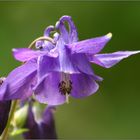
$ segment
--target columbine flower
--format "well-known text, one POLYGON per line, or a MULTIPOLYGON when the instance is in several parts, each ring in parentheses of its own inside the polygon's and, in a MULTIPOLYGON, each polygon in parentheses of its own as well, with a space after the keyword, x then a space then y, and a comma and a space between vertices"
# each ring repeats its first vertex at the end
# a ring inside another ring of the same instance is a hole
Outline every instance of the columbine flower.
POLYGON ((48 106, 45 110, 42 116, 41 121, 36 120, 35 115, 36 115, 35 113, 37 112, 33 112, 33 108, 31 104, 29 106, 27 119, 25 123, 25 126, 24 127, 29 129, 29 131, 24 133, 24 135, 23 135, 25 139, 56 139, 57 137, 55 126, 54 118, 53 113, 55 109, 56 108, 52 106, 48 106))
MULTIPOLYGON (((1 135, 4 129, 5 129, 9 114, 11 103, 11 101, 0 101, 0 135, 1 135)), ((0 87, 2 84, 5 79, 6 78, 2 77, 0 79, 0 87)))
POLYGON ((68 99, 69 95, 75 98, 80 98, 88 96, 96 92, 99 87, 96 81, 100 81, 103 79, 95 74, 92 69, 90 63, 94 63, 106 68, 110 68, 111 67, 123 59, 131 55, 139 53, 140 51, 121 51, 113 53, 103 54, 98 54, 112 37, 112 34, 110 33, 104 36, 85 40, 81 41, 78 41, 78 37, 76 28, 70 16, 64 16, 56 23, 56 27, 50 26, 46 29, 44 33, 44 37, 48 37, 52 32, 56 31, 53 38, 54 42, 53 44, 47 41, 37 41, 36 46, 37 50, 33 50, 25 48, 19 49, 13 49, 14 57, 18 60, 22 62, 26 62, 24 65, 16 69, 9 75, 7 79, 8 79, 3 87, 0 91, 0 95, 4 95, 3 94, 7 86, 9 93, 5 96, 6 99, 15 98, 19 98, 26 97, 31 95, 31 87, 35 86, 33 89, 34 91, 35 97, 38 101, 43 103, 47 103, 51 105, 56 105, 64 103, 68 99), (68 31, 64 23, 67 22, 69 26, 68 31))

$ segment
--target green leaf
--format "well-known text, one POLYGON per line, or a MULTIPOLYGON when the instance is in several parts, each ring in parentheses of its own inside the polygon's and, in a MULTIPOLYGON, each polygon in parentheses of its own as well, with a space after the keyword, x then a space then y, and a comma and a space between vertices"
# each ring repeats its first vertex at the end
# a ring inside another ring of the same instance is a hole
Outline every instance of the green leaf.
POLYGON ((12 136, 20 135, 21 134, 25 132, 28 132, 30 130, 26 128, 21 128, 17 129, 19 128, 15 129, 9 134, 12 136))

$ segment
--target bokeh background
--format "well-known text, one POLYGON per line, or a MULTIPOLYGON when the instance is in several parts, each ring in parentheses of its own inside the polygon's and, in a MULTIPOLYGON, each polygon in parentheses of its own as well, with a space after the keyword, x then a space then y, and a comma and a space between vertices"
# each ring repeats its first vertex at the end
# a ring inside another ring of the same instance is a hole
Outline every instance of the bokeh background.
MULTIPOLYGON (((80 40, 103 35, 109 32, 113 32, 113 38, 106 46, 102 52, 112 52, 120 50, 140 50, 140 2, 113 2, 77 1, 66 2, 64 1, 49 1, 47 2, 43 1, 39 2, 39 1, 21 2, 0 2, 0 76, 5 76, 13 69, 21 63, 15 61, 12 55, 11 48, 27 47, 32 40, 42 35, 44 30, 48 25, 53 24, 63 15, 69 15, 73 18, 78 30, 80 40)), ((59 138, 70 139, 101 139, 140 138, 140 55, 138 54, 127 59, 110 69, 106 69, 93 65, 94 71, 99 75, 103 77, 104 81, 100 85, 99 91, 95 94, 84 99, 70 99, 70 103, 58 107, 55 115, 56 121, 56 125, 59 138)), ((19 137, 15 137, 12 139, 22 139, 19 137)))

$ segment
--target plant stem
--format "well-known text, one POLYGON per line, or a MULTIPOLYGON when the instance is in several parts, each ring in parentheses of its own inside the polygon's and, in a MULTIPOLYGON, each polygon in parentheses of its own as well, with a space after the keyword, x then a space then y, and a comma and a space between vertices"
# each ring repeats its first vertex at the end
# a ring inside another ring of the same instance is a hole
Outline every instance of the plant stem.
POLYGON ((45 40, 49 41, 53 44, 55 44, 55 43, 52 38, 48 37, 40 36, 42 37, 39 37, 32 42, 28 47, 28 48, 32 48, 37 41, 41 40, 45 40))
POLYGON ((16 107, 16 106, 18 102, 18 100, 16 100, 12 102, 12 105, 10 111, 9 117, 5 128, 3 133, 1 137, 1 140, 6 140, 8 137, 8 132, 12 118, 13 118, 16 107))

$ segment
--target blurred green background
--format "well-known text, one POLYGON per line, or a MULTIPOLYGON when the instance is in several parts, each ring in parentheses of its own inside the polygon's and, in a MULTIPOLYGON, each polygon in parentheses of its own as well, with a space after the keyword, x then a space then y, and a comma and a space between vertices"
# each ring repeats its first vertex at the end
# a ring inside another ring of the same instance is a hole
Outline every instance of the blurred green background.
MULTIPOLYGON (((37 2, 29 1, 31 2, 24 1, 26 2, 0 2, 0 75, 5 76, 14 68, 21 63, 16 62, 12 56, 11 49, 21 47, 27 47, 32 40, 42 35, 44 30, 48 25, 53 24, 63 15, 69 15, 73 18, 78 30, 80 40, 103 35, 109 32, 113 32, 113 38, 106 46, 103 52, 112 52, 120 50, 140 50, 140 2, 93 2, 95 1, 88 2, 80 1, 75 2, 53 1, 48 2, 42 1, 43 2, 35 1, 37 2)), ((138 54, 123 61, 114 67, 109 69, 105 69, 98 66, 93 65, 94 71, 99 75, 103 77, 104 81, 100 85, 99 91, 95 94, 84 99, 70 99, 70 103, 62 106, 59 106, 55 115, 56 121, 56 125, 59 138, 70 139, 108 139, 117 138, 115 139, 124 138, 140 138, 140 55, 138 54)))

